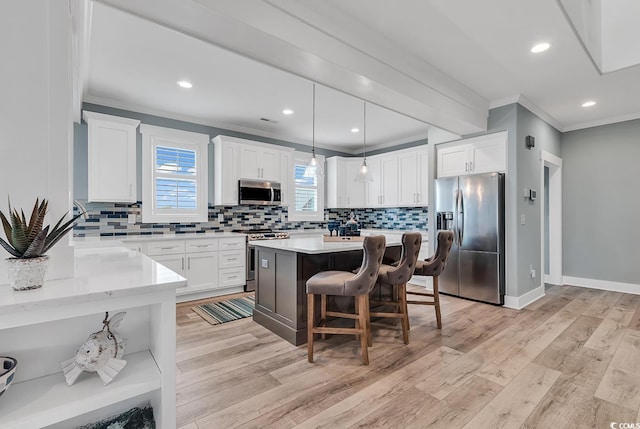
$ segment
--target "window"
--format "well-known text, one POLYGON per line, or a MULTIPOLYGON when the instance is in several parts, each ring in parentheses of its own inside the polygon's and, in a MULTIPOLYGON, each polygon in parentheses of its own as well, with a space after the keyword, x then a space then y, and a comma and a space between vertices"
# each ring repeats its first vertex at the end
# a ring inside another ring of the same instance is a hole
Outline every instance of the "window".
POLYGON ((207 160, 208 135, 157 127, 144 124, 140 128, 143 136, 142 183, 142 221, 150 223, 157 222, 206 222, 208 217, 207 160))
POLYGON ((318 161, 317 174, 313 177, 304 177, 306 167, 311 157, 311 154, 295 153, 293 172, 293 182, 294 186, 293 199, 293 203, 289 208, 288 219, 292 221, 324 221, 324 176, 321 174, 324 170, 324 157, 317 155, 318 161))

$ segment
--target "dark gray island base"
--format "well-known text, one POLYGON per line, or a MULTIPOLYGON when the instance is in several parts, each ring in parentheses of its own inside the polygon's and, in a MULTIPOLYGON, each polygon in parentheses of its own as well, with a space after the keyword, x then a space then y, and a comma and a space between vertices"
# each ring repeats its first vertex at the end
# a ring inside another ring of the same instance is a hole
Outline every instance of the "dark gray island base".
MULTIPOLYGON (((256 296, 253 320, 295 345, 307 343, 307 310, 306 281, 315 274, 322 271, 333 270, 351 271, 360 267, 363 256, 363 250, 351 250, 355 245, 347 246, 343 250, 338 247, 330 250, 324 248, 321 253, 305 253, 305 251, 316 252, 318 249, 278 249, 274 242, 264 246, 260 242, 256 242, 256 296)), ((400 259, 401 245, 388 245, 384 258, 400 259)), ((339 307, 351 305, 347 300, 354 301, 347 297, 336 301, 332 304, 339 307)))

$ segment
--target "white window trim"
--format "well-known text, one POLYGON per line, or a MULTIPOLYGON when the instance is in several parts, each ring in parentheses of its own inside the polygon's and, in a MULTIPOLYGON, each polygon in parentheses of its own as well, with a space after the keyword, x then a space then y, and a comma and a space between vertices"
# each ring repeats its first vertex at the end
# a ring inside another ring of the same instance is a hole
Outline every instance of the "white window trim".
POLYGON ((208 222, 208 151, 209 135, 142 124, 140 130, 142 137, 142 223, 171 223, 208 222), (198 199, 196 211, 190 211, 183 213, 168 212, 161 213, 155 210, 154 191, 154 150, 155 146, 163 146, 194 150, 196 154, 196 182, 198 199))
POLYGON ((290 175, 292 194, 292 202, 289 206, 288 211, 288 221, 324 221, 325 195, 324 189, 325 183, 324 170, 325 172, 325 157, 321 155, 316 155, 318 161, 317 172, 317 189, 318 193, 317 200, 317 211, 313 212, 304 212, 295 210, 295 167, 296 163, 308 164, 311 158, 311 154, 307 153, 295 152, 293 158, 290 175))

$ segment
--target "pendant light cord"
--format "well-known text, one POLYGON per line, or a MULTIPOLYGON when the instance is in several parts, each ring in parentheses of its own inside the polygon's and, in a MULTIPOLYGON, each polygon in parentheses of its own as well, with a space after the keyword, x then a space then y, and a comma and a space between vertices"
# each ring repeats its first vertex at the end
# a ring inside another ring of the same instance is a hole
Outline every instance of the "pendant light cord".
POLYGON ((364 110, 363 117, 363 157, 364 155, 363 161, 366 165, 366 100, 364 103, 364 107, 363 112, 364 110))
POLYGON ((316 97, 316 93, 315 88, 316 90, 315 82, 313 83, 312 100, 313 104, 312 109, 312 157, 315 158, 315 115, 316 103, 315 99, 316 97))

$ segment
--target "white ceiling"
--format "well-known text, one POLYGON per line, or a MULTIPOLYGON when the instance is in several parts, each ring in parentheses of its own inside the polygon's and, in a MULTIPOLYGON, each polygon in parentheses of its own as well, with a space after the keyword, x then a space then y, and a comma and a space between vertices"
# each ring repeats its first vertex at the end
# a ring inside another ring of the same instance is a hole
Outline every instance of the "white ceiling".
MULTIPOLYGON (((90 36, 88 83, 84 100, 193 121, 308 144, 311 139, 311 79, 338 88, 343 92, 317 86, 316 143, 321 146, 357 152, 362 143, 362 136, 348 132, 353 125, 362 128, 362 102, 346 92, 461 134, 477 128, 488 108, 519 101, 562 131, 640 117, 640 66, 601 75, 555 0, 518 1, 508 0, 404 0, 398 3, 385 0, 244 0, 140 1, 102 0, 139 16, 133 16, 99 3, 94 3, 90 36), (548 52, 535 55, 528 50, 540 40, 552 43, 548 52), (192 80, 194 88, 187 91, 174 85, 179 78, 192 80), (591 98, 598 103, 588 110, 579 105, 591 98), (280 111, 289 106, 296 114, 285 117, 280 111), (249 44, 252 29, 262 39, 249 44), (451 120, 452 112, 460 112, 460 123, 451 120), (238 30, 215 35, 216 28, 238 30), (275 120, 277 124, 260 121, 260 116, 275 120), (270 43, 279 50, 263 49, 270 43), (243 53, 238 55, 215 45, 243 53), (296 75, 283 72, 281 68, 294 71, 296 75), (158 25, 138 17, 162 23, 158 25), (261 63, 247 57, 258 57, 261 63)), ((384 147, 425 137, 427 125, 373 105, 368 108, 367 145, 384 147)), ((633 21, 640 25, 637 8, 632 8, 619 25, 625 29, 633 21)), ((637 46, 628 56, 637 56, 637 46)))

